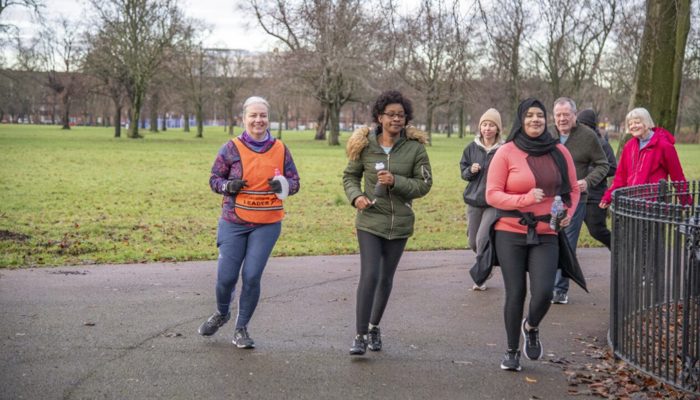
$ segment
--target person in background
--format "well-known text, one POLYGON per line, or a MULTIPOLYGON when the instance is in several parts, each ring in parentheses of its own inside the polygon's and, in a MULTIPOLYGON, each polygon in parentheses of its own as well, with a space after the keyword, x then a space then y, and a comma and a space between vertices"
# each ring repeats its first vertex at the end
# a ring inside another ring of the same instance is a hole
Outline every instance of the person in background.
POLYGON ((219 251, 216 290, 217 310, 197 329, 200 335, 211 336, 231 318, 230 305, 238 278, 243 278, 233 339, 233 343, 239 348, 250 349, 255 347, 254 340, 250 336, 247 329, 260 297, 262 274, 274 246, 280 234, 284 211, 281 197, 297 193, 300 187, 300 179, 290 151, 281 141, 274 138, 269 131, 269 103, 261 97, 250 97, 243 104, 243 114, 244 132, 221 147, 212 167, 209 182, 212 191, 223 195, 222 212, 218 222, 217 245, 219 251), (281 176, 276 176, 276 172, 280 172, 281 176))
POLYGON ((382 350, 382 342, 379 325, 391 293, 394 275, 408 239, 413 233, 415 216, 412 207, 412 201, 427 194, 432 186, 431 165, 424 145, 427 141, 427 135, 407 125, 413 118, 413 109, 410 100, 397 91, 391 90, 381 93, 372 106, 372 118, 377 125, 375 129, 361 128, 354 132, 347 144, 348 163, 343 173, 343 183, 347 197, 356 210, 356 227, 360 253, 360 278, 357 290, 356 317, 356 333, 350 349, 350 355, 363 355, 368 347, 372 351, 382 350))
POLYGON ((676 138, 664 128, 655 126, 650 114, 645 108, 635 108, 626 115, 626 125, 632 137, 625 145, 622 151, 616 172, 612 183, 603 196, 599 204, 600 208, 608 208, 612 201, 612 194, 616 189, 624 187, 658 182, 663 179, 670 179, 674 181, 687 182, 674 144, 676 138))
MULTIPOLYGON (((553 108, 555 123, 555 130, 552 135, 562 143, 571 155, 574 161, 577 179, 576 183, 579 187, 582 198, 573 215, 571 223, 565 230, 566 235, 571 247, 575 253, 579 236, 586 215, 586 201, 589 188, 598 184, 605 179, 609 168, 608 161, 595 133, 585 125, 577 123, 576 104, 572 99, 564 97, 555 100, 553 108)), ((560 268, 557 272, 552 302, 556 304, 567 304, 569 300, 568 294, 569 284, 569 279, 562 275, 560 268)))
MULTIPOLYGON (((495 211, 487 203, 485 197, 486 177, 489 164, 496 151, 503 143, 501 138, 502 126, 500 113, 495 108, 490 108, 480 118, 478 132, 473 142, 464 149, 460 163, 461 177, 468 182, 463 194, 464 201, 467 205, 467 232, 469 248, 477 254, 483 247, 482 243, 489 234, 489 229, 495 219, 495 211)), ((481 285, 474 284, 472 290, 481 291, 488 289, 485 283, 481 285)))
POLYGON ((528 98, 519 105, 513 128, 505 143, 495 154, 490 164, 487 180, 486 197, 488 204, 497 209, 500 217, 493 227, 496 256, 500 265, 505 287, 504 316, 508 347, 500 366, 503 370, 520 371, 520 333, 524 338, 524 353, 527 359, 539 360, 544 352, 539 335, 539 327, 551 305, 552 292, 559 259, 559 235, 549 226, 551 206, 555 196, 560 196, 568 207, 567 214, 560 223, 563 228, 570 224, 573 212, 579 203, 580 190, 577 184, 574 162, 568 150, 548 133, 546 126, 546 113, 544 105, 538 99, 528 98), (527 315, 523 320, 523 312, 527 291, 528 274, 530 282, 530 299, 527 315))
MULTIPOLYGON (((607 188, 607 179, 603 179, 599 184, 589 187, 586 204, 585 223, 591 236, 598 241, 610 249, 611 245, 611 233, 606 224, 607 211, 598 206, 607 188)), ((603 136, 598 128, 598 119, 595 113, 592 109, 586 109, 579 112, 577 119, 580 123, 589 127, 596 133, 599 142, 606 156, 609 166, 607 177, 614 177, 617 167, 617 162, 614 151, 608 142, 608 140, 603 136)))

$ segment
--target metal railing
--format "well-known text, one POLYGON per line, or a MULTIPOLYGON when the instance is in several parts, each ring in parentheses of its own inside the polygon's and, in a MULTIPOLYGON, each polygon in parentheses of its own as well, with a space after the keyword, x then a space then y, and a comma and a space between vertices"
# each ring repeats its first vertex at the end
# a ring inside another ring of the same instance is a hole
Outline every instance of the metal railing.
POLYGON ((658 183, 622 188, 615 191, 611 208, 612 216, 612 240, 610 296, 611 301, 609 342, 615 356, 644 372, 679 389, 700 394, 700 208, 698 204, 700 182, 670 182, 662 181, 658 183))

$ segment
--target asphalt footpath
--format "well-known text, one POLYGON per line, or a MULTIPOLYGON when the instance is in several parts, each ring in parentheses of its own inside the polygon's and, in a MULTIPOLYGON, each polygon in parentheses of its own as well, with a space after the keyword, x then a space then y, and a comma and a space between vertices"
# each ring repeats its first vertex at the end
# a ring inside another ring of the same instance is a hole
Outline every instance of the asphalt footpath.
POLYGON ((500 370, 499 365, 506 347, 503 317, 504 287, 498 268, 484 292, 472 291, 468 269, 475 259, 471 251, 405 252, 394 280, 394 289, 381 324, 384 347, 381 352, 369 352, 364 356, 349 356, 348 351, 354 334, 355 294, 359 273, 359 255, 271 258, 264 274, 261 300, 248 329, 257 346, 251 351, 232 346, 233 320, 209 339, 197 335, 197 327, 215 310, 216 261, 176 263, 83 266, 0 271, 0 399, 406 399, 585 399, 589 396, 571 396, 563 364, 594 362, 585 355, 586 343, 606 341, 609 313, 609 251, 604 249, 579 249, 579 256, 591 293, 572 287, 568 305, 553 305, 540 327, 545 356, 539 361, 522 360, 523 370, 517 373, 500 370))

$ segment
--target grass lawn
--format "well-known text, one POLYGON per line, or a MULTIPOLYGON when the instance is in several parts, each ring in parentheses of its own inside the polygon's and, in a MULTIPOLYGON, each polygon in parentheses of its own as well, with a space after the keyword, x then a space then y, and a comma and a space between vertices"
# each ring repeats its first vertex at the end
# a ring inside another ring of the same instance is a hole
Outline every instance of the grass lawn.
MULTIPOLYGON (((146 139, 115 139, 111 128, 79 127, 64 132, 55 126, 18 125, 0 125, 0 267, 216 259, 215 235, 221 200, 208 186, 209 171, 218 150, 229 137, 221 128, 207 127, 202 140, 179 130, 156 133, 145 132, 146 139)), ((354 229, 354 211, 345 197, 342 185, 342 172, 346 163, 344 147, 331 147, 313 140, 313 132, 283 132, 283 140, 292 152, 301 177, 301 192, 285 201, 287 216, 283 224, 283 232, 273 255, 307 255, 352 253, 357 251, 354 229)), ((408 250, 457 249, 466 247, 464 206, 461 196, 465 183, 460 179, 458 165, 462 150, 473 138, 458 139, 435 135, 434 144, 429 150, 434 176, 434 186, 428 196, 414 203, 417 218, 416 233, 408 245, 408 250)), ((677 145, 688 179, 700 178, 700 145, 677 145)), ((580 246, 598 246, 583 228, 580 246)), ((350 134, 343 133, 343 144, 350 134)))

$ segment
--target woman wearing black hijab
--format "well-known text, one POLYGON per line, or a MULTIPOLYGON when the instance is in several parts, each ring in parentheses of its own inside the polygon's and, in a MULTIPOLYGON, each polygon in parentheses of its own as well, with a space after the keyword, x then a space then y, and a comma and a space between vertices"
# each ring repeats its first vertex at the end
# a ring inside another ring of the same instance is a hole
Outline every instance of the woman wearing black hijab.
POLYGON ((527 359, 536 360, 542 356, 543 348, 539 338, 538 326, 549 309, 559 256, 559 244, 557 233, 549 227, 550 209, 555 196, 560 196, 567 207, 567 215, 560 224, 563 228, 571 222, 570 209, 575 211, 580 195, 576 179, 575 170, 572 158, 568 150, 546 131, 546 107, 538 100, 529 98, 519 105, 513 128, 505 144, 496 153, 491 163, 487 179, 486 200, 492 206, 498 209, 501 217, 495 224, 495 249, 503 277, 506 294, 504 313, 508 347, 500 368, 505 370, 520 371, 520 332, 524 336, 524 352, 527 359), (523 319, 523 311, 527 290, 527 275, 530 279, 530 299, 527 316, 523 319))

